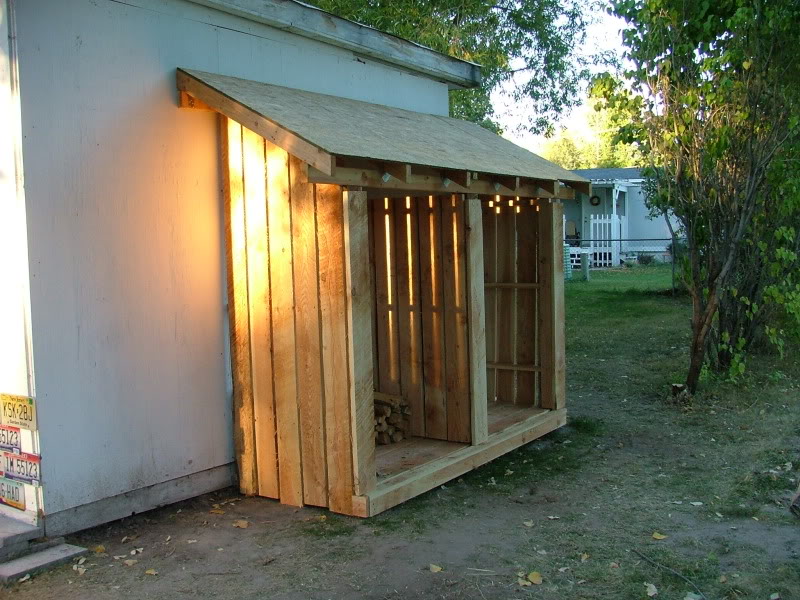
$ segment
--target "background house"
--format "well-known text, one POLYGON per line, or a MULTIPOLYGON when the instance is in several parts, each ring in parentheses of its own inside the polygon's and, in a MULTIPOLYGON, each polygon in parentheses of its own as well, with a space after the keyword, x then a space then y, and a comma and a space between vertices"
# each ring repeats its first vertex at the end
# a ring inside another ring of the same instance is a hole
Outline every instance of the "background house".
MULTIPOLYGON (((671 235, 665 219, 660 216, 652 217, 645 203, 644 182, 640 169, 636 167, 623 168, 607 168, 581 169, 573 171, 592 181, 592 194, 576 194, 576 199, 564 202, 565 234, 570 243, 610 249, 618 258, 628 253, 636 254, 641 253, 650 254, 661 260, 669 260, 668 249, 671 243, 671 235)), ((617 266, 620 261, 597 261, 610 263, 601 266, 617 266)), ((677 222, 673 220, 673 227, 677 228, 677 222)))

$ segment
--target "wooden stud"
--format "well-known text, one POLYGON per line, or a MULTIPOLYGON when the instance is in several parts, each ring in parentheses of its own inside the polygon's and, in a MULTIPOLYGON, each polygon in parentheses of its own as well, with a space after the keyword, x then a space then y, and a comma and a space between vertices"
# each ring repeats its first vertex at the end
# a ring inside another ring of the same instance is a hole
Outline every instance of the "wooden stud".
POLYGON ((557 197, 560 187, 559 181, 555 180, 549 180, 535 179, 531 181, 537 186, 545 192, 547 197, 557 197))
POLYGON ((476 445, 485 442, 488 436, 488 427, 487 404, 488 399, 487 384, 487 346, 485 305, 483 239, 483 226, 481 200, 475 196, 465 199, 465 222, 466 282, 468 310, 469 388, 471 419, 471 444, 476 445))
POLYGON ((179 91, 179 107, 181 108, 217 112, 213 108, 207 105, 203 102, 184 91, 179 91))
POLYGON ((325 436, 325 415, 320 320, 316 222, 316 206, 314 185, 306 183, 303 173, 305 164, 295 157, 289 156, 292 239, 292 258, 294 282, 295 328, 297 379, 297 399, 299 407, 301 442, 303 504, 321 506, 328 506, 325 436))
POLYGON ((454 194, 449 197, 440 197, 441 209, 442 267, 443 309, 441 313, 444 335, 444 354, 442 358, 444 367, 447 411, 447 440, 457 442, 471 442, 470 393, 470 374, 468 336, 468 314, 464 214, 464 202, 462 194, 454 194))
POLYGON ((425 404, 423 382, 422 339, 421 327, 418 223, 417 206, 423 199, 407 197, 395 201, 394 209, 396 250, 399 339, 399 356, 402 392, 410 407, 410 434, 414 436, 425 436, 425 404))
POLYGON ((559 409, 565 407, 565 372, 563 243, 560 233, 563 217, 563 206, 556 202, 542 203, 539 218, 540 246, 539 267, 541 290, 539 313, 540 361, 542 372, 541 407, 551 409, 559 409))
POLYGON ((335 171, 335 161, 331 154, 308 142, 270 120, 266 115, 262 115, 238 103, 206 84, 195 78, 185 71, 178 69, 176 77, 178 90, 184 92, 232 119, 237 121, 293 155, 301 159, 328 176, 332 175, 335 171))
POLYGON ((591 182, 566 181, 566 185, 576 191, 584 194, 588 196, 592 196, 592 186, 591 182))
POLYGON ((472 179, 471 172, 465 171, 448 170, 444 172, 447 178, 458 185, 463 188, 470 188, 472 183, 472 179))
POLYGON ((321 343, 325 404, 326 451, 328 476, 328 505, 332 511, 349 514, 352 509, 352 497, 354 493, 353 464, 351 448, 350 383, 349 375, 344 234, 344 221, 341 187, 333 185, 317 185, 317 232, 320 302, 321 343))
MULTIPOLYGON (((517 194, 520 188, 520 178, 518 177, 497 175, 491 175, 491 179, 494 183, 498 184, 513 194, 517 194)), ((496 193, 500 193, 501 189, 496 189, 496 193)))
POLYGON ((222 149, 222 163, 224 192, 228 303, 228 309, 233 388, 234 444, 238 470, 240 491, 246 495, 258 494, 258 475, 256 463, 255 428, 250 350, 250 332, 247 281, 247 263, 242 154, 242 127, 236 122, 220 115, 219 120, 222 149))
POLYGON ((396 263, 397 259, 397 245, 394 232, 394 200, 386 199, 377 199, 369 203, 372 220, 372 233, 374 248, 375 331, 377 335, 377 370, 374 376, 375 387, 379 391, 392 394, 399 394, 401 390, 400 381, 399 338, 398 331, 400 327, 397 311, 398 300, 396 263))
MULTIPOLYGON (((420 173, 412 172, 409 176, 408 181, 404 182, 392 177, 386 182, 383 178, 385 171, 379 168, 341 167, 337 165, 335 173, 331 175, 309 166, 309 181, 316 183, 331 183, 346 186, 357 186, 379 190, 382 195, 392 197, 403 197, 408 193, 425 193, 436 194, 469 193, 488 195, 493 195, 498 193, 534 197, 546 196, 539 187, 531 184, 520 185, 516 190, 502 187, 498 191, 493 184, 496 180, 476 179, 470 178, 470 188, 465 188, 452 179, 450 185, 444 186, 443 177, 448 177, 440 171, 420 173)), ((564 198, 570 196, 562 191, 564 198)))
POLYGON ((380 166, 382 166, 382 170, 401 182, 408 182, 411 178, 411 165, 403 163, 385 163, 380 166))
POLYGON ((345 190, 341 199, 343 213, 346 284, 346 312, 348 328, 348 352, 350 383, 351 440, 355 495, 362 495, 374 488, 376 480, 374 464, 375 444, 373 420, 374 416, 374 388, 372 364, 371 289, 369 262, 369 240, 368 235, 369 221, 366 192, 345 190))
POLYGON ((442 273, 441 216, 441 202, 438 196, 430 196, 423 199, 418 208, 420 271, 420 296, 422 319, 423 370, 425 398, 426 437, 447 440, 447 414, 444 351, 442 273))
MULTIPOLYGON (((498 285, 497 278, 497 217, 495 201, 482 208, 482 229, 484 243, 483 250, 484 259, 485 309, 486 359, 490 362, 496 362, 498 354, 497 339, 497 310, 499 290, 494 286, 498 285)), ((497 398, 497 371, 489 367, 487 371, 487 402, 494 403, 497 398)))
MULTIPOLYGON (((503 196, 499 202, 501 209, 497 217, 497 280, 503 283, 516 283, 517 261, 517 243, 516 214, 514 207, 508 205, 509 199, 503 196)), ((498 288, 497 293, 497 320, 496 324, 497 346, 496 362, 514 364, 516 360, 517 333, 516 329, 517 297, 516 288, 498 288)), ((511 371, 498 371, 496 375, 497 383, 496 393, 499 402, 516 403, 516 373, 511 371)))
MULTIPOLYGON (((539 289, 536 280, 538 240, 538 211, 527 202, 520 202, 516 208, 517 234, 517 259, 516 322, 515 364, 535 364, 538 341, 536 306, 539 289)), ((517 375, 517 405, 535 406, 537 400, 536 385, 536 374, 519 371, 517 375)))
POLYGON ((271 259, 267 242, 268 236, 266 188, 265 181, 265 145, 262 137, 247 128, 243 128, 242 144, 243 154, 247 265, 251 350, 251 367, 253 382, 254 409, 259 495, 275 498, 280 498, 278 482, 278 466, 276 446, 276 428, 271 345, 271 326, 269 272, 271 259))

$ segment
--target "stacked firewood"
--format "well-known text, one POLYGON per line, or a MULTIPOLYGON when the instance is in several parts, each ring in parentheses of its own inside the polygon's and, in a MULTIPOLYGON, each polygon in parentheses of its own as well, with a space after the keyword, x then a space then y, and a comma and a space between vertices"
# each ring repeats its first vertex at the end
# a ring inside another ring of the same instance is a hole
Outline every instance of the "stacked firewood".
POLYGON ((374 423, 376 444, 383 445, 400 442, 408 436, 409 429, 410 409, 409 405, 402 397, 385 394, 376 394, 375 403, 375 414, 374 423))

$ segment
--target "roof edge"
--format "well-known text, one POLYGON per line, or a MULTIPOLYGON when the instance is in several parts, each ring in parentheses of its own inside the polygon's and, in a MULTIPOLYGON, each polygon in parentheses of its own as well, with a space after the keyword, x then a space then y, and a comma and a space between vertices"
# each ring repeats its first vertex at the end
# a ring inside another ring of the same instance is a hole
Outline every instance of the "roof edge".
POLYGON ((481 83, 480 65, 449 56, 413 42, 337 16, 310 5, 294 0, 190 0, 195 3, 256 22, 345 49, 417 72, 457 87, 468 88, 476 87, 481 83))

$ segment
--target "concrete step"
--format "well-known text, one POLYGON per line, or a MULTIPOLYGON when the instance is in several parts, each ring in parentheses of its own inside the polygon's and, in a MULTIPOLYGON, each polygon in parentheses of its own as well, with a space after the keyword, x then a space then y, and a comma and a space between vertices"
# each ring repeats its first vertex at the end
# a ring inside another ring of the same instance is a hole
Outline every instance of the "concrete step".
POLYGON ((26 542, 40 537, 44 534, 42 528, 18 521, 8 517, 0 516, 0 548, 17 544, 21 542, 26 542))
POLYGON ((41 538, 30 541, 23 541, 13 544, 0 547, 0 564, 20 557, 29 554, 62 544, 65 541, 63 537, 58 537, 54 538, 41 538))
POLYGON ((12 560, 0 565, 0 583, 9 583, 30 575, 49 569, 70 561, 87 553, 87 549, 76 546, 62 543, 12 560))

